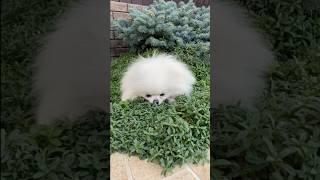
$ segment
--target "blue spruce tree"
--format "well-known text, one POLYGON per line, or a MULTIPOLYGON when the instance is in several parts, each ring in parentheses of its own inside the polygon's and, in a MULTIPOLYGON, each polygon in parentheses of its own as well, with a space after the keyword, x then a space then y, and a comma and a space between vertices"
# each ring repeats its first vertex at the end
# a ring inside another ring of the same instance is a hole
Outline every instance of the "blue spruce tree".
POLYGON ((114 21, 114 25, 115 25, 119 34, 124 40, 128 42, 129 46, 132 50, 144 50, 148 48, 156 48, 169 51, 178 46, 184 46, 191 43, 194 44, 209 43, 210 23, 210 15, 209 8, 203 7, 196 7, 192 0, 187 3, 182 2, 178 5, 173 1, 156 0, 154 3, 142 10, 136 9, 129 9, 129 13, 132 19, 127 20, 118 20, 114 21))

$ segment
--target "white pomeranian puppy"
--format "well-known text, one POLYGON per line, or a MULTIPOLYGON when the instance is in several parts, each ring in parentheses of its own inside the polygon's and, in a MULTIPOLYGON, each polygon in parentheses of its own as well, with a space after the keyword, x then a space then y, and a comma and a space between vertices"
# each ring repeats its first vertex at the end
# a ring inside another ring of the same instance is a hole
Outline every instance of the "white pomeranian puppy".
POLYGON ((192 92, 193 86, 196 80, 193 74, 186 65, 180 61, 174 56, 166 54, 153 54, 153 56, 145 58, 140 56, 133 64, 131 64, 128 68, 123 77, 121 81, 121 100, 124 101, 129 100, 133 100, 138 97, 142 97, 150 102, 158 105, 165 101, 174 102, 176 97, 180 95, 188 95, 192 92))

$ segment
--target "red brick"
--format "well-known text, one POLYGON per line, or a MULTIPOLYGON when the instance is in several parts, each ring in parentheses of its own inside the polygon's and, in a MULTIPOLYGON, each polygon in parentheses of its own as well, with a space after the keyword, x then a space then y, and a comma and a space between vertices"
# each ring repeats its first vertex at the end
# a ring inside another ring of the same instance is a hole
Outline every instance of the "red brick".
POLYGON ((111 48, 127 48, 128 46, 128 44, 122 40, 111 40, 111 48))
POLYGON ((127 12, 128 10, 128 4, 126 3, 121 2, 117 2, 111 1, 110 4, 110 10, 112 11, 123 12, 127 12))
POLYGON ((132 0, 132 4, 138 4, 142 5, 142 0, 132 0))
POLYGON ((148 5, 152 4, 153 0, 142 0, 142 5, 148 5))
POLYGON ((111 56, 114 57, 116 57, 124 53, 129 51, 129 48, 113 48, 109 50, 111 50, 110 53, 111 51, 111 56))
POLYGON ((131 0, 120 0, 120 2, 129 3, 131 3, 131 0))
POLYGON ((130 17, 128 13, 120 12, 112 12, 114 20, 115 19, 130 19, 130 17))
POLYGON ((122 53, 130 51, 129 50, 129 48, 117 48, 115 49, 117 53, 122 53))
POLYGON ((114 50, 115 49, 110 49, 110 51, 111 57, 115 57, 120 56, 116 54, 114 50))

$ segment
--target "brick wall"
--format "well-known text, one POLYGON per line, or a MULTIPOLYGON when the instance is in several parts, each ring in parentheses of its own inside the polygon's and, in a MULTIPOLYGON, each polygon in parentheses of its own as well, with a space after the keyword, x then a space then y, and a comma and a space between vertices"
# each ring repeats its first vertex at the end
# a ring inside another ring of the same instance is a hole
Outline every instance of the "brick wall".
POLYGON ((112 21, 115 19, 129 19, 130 17, 128 11, 128 9, 133 7, 138 8, 143 8, 144 6, 136 4, 133 4, 122 2, 111 1, 110 4, 110 9, 111 27, 110 31, 111 51, 111 56, 112 58, 117 57, 121 54, 128 51, 128 46, 126 42, 124 42, 121 38, 120 39, 116 30, 112 25, 112 21))
MULTIPOLYGON (((152 0, 111 0, 113 1, 122 2, 134 4, 144 5, 148 5, 152 3, 154 1, 152 0)), ((193 0, 194 3, 198 6, 209 6, 210 2, 210 0, 193 0)), ((178 3, 182 1, 187 2, 190 0, 172 0, 178 3)))
POLYGON ((152 0, 113 0, 111 1, 122 2, 132 4, 144 5, 148 5, 152 3, 154 1, 152 0))

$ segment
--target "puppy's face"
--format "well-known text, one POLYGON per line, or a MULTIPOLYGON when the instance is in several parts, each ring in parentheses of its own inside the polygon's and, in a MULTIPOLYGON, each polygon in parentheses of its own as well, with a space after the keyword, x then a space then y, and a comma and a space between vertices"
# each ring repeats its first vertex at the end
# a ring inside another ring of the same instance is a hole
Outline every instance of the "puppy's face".
POLYGON ((159 105, 169 97, 166 93, 162 93, 158 94, 157 92, 157 94, 153 93, 146 93, 143 97, 151 103, 158 105, 159 105))

